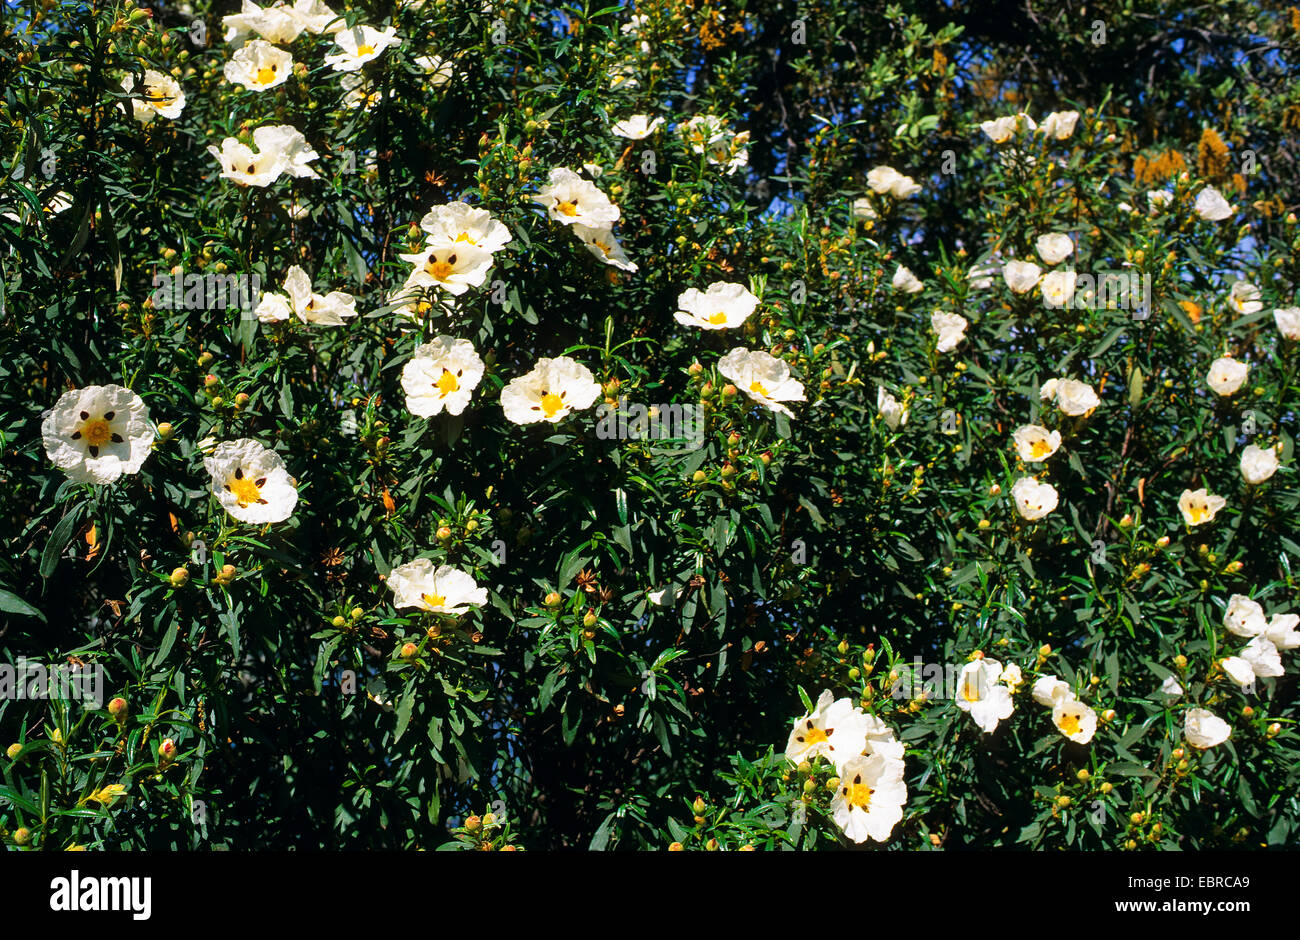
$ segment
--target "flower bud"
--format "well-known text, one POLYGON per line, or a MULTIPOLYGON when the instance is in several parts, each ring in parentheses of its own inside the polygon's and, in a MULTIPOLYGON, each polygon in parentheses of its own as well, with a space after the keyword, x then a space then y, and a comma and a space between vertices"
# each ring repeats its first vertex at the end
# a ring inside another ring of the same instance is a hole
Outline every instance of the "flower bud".
POLYGON ((1064 808, 1070 806, 1072 802, 1072 798, 1067 795, 1061 795, 1056 798, 1056 803, 1059 807, 1064 808))
POLYGON ((129 709, 127 701, 121 697, 115 697, 108 703, 108 711, 111 717, 119 723, 124 721, 128 715, 129 709))
POLYGON ((1187 668, 1188 662, 1187 658, 1183 654, 1177 654, 1174 658, 1173 662, 1177 669, 1184 670, 1187 668))
POLYGON ((341 615, 337 615, 332 618, 331 625, 337 628, 341 628, 345 626, 347 622, 345 618, 341 615))
POLYGON ((14 743, 9 746, 6 751, 6 756, 11 760, 17 760, 23 749, 23 745, 20 743, 14 743))
POLYGON ((1155 544, 1157 548, 1162 550, 1168 547, 1170 543, 1170 539, 1168 535, 1162 536, 1157 540, 1155 544))
POLYGON ((156 429, 159 439, 165 441, 170 439, 174 433, 174 426, 169 422, 162 422, 157 425, 156 429))
POLYGON ((470 831, 476 831, 480 828, 482 821, 478 815, 471 815, 464 820, 464 828, 470 831))
POLYGON ((401 646, 399 653, 401 658, 409 661, 417 656, 418 648, 414 642, 406 642, 401 646))
POLYGON ((679 852, 684 851, 684 846, 679 842, 673 842, 668 846, 668 851, 673 852, 679 852))
POLYGON ((179 566, 172 571, 169 577, 169 581, 173 587, 180 587, 184 585, 188 582, 190 576, 188 570, 185 566, 179 566))
POLYGON ((351 619, 355 621, 364 617, 365 611, 360 607, 354 607, 350 612, 351 619))
POLYGON ((589 629, 595 626, 598 620, 597 616, 589 610, 584 617, 582 622, 584 627, 589 629))
POLYGON ((482 818, 482 825, 484 829, 492 828, 497 826, 497 821, 495 815, 488 811, 482 818))
POLYGON ((1100 785, 1099 789, 1102 794, 1109 794, 1113 789, 1113 785, 1109 782, 1104 782, 1100 785))
POLYGON ((1076 776, 1080 782, 1087 782, 1091 776, 1090 772, 1085 768, 1078 770, 1076 776))
POLYGON ((175 759, 178 752, 178 748, 173 739, 167 738, 161 742, 158 748, 158 755, 163 763, 168 763, 175 759))
POLYGON ((1141 825, 1145 817, 1141 811, 1136 811, 1131 814, 1130 819, 1131 824, 1135 826, 1141 825))
POLYGON ((554 608, 560 606, 562 599, 561 595, 556 592, 551 592, 546 595, 544 600, 545 606, 554 608))
POLYGON ((1102 712, 1101 717, 1103 721, 1108 722, 1113 721, 1116 717, 1116 713, 1114 709, 1107 709, 1102 712))
POLYGON ((707 805, 702 796, 697 796, 692 805, 692 809, 695 816, 700 816, 704 814, 707 808, 707 805))
POLYGON ((210 373, 204 377, 204 388, 210 388, 215 387, 220 381, 216 375, 210 373))
POLYGON ((31 835, 30 830, 25 827, 20 827, 14 831, 12 835, 14 843, 20 846, 24 846, 31 842, 31 835))
POLYGON ((440 526, 436 532, 436 536, 439 541, 446 541, 451 539, 452 535, 452 530, 447 526, 440 526))
POLYGON ((1269 737, 1274 737, 1279 734, 1282 729, 1280 723, 1274 722, 1269 725, 1266 732, 1269 737))

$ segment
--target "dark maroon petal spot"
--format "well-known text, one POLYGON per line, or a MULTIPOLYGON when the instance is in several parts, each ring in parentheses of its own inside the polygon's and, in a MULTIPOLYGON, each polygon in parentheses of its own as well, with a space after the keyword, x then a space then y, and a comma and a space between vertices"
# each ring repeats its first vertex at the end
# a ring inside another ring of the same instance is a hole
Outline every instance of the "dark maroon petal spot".
POLYGON ((88 420, 90 414, 86 411, 80 411, 80 418, 83 420, 88 420))
POLYGON ((266 482, 266 477, 255 480, 255 484, 258 488, 265 486, 266 482))
POLYGON ((97 458, 99 454, 99 446, 92 445, 88 448, 91 458, 97 458))
POLYGON ((111 441, 114 443, 123 443, 124 440, 121 435, 117 433, 113 433, 111 436, 111 441))
POLYGON ((81 438, 82 435, 80 431, 77 431, 71 436, 73 440, 77 440, 81 438))
POLYGON ((115 415, 115 411, 110 411, 105 413, 104 418, 105 420, 110 421, 114 419, 115 415))
POLYGON ((243 474, 242 467, 237 467, 234 475, 236 479, 243 479, 243 474))

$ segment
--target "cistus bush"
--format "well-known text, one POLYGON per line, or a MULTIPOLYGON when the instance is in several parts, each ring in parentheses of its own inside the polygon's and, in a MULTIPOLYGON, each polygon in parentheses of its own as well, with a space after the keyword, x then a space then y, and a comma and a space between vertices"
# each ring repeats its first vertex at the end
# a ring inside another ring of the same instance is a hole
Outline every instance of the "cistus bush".
POLYGON ((1300 11, 1274 3, 990 4, 665 0, 602 4, 489 0, 258 4, 35 1, 5 5, 0 43, 0 527, 0 836, 11 849, 680 849, 875 848, 1193 849, 1294 845, 1298 828, 1296 404, 1300 11))

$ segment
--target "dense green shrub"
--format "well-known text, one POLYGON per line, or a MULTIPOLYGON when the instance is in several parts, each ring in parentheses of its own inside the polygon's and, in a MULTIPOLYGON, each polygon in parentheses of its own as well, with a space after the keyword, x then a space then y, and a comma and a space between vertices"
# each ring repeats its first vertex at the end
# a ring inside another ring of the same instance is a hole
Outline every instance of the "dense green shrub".
POLYGON ((1296 376, 1300 10, 1264 3, 1025 4, 643 0, 631 5, 453 0, 280 8, 222 24, 232 5, 43 2, 5 7, 1 43, 0 472, 6 550, 0 562, 0 730, 0 832, 9 846, 113 848, 891 847, 1186 848, 1293 844, 1300 821, 1294 626, 1296 376), (105 678, 90 704, 34 688, 23 664, 105 678))

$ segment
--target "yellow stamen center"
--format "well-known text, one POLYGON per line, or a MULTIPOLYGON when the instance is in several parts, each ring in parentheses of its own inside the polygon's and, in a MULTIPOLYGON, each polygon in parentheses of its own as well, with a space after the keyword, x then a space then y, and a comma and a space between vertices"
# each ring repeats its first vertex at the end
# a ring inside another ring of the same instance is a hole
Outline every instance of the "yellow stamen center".
POLYGON ((371 55, 375 53, 375 49, 372 45, 364 44, 357 47, 357 55, 360 56, 371 55))
POLYGON ((80 428, 82 439, 88 446, 99 447, 103 446, 111 440, 113 432, 107 420, 100 418, 87 421, 80 428))
POLYGON ((437 280, 445 280, 452 274, 454 269, 452 265, 446 261, 440 260, 433 260, 426 264, 425 269, 430 276, 437 280))
POLYGON ((963 683, 962 692, 963 698, 969 702, 977 702, 981 700, 979 685, 978 679, 973 675, 969 675, 963 683))
POLYGON ((1208 518, 1208 507, 1205 503, 1193 502, 1188 506, 1188 513, 1193 523, 1197 525, 1208 518))
POLYGON ((866 784, 855 782, 844 787, 842 791, 846 801, 849 805, 865 810, 869 808, 871 798, 874 791, 866 784))
POLYGON ((1039 439, 1034 441, 1030 445, 1031 453, 1034 458, 1041 458, 1049 454, 1050 450, 1049 444, 1044 440, 1039 439))
POLYGON ((1076 713, 1068 713, 1063 715, 1059 723, 1060 730, 1067 736, 1077 735, 1081 731, 1080 722, 1080 716, 1076 713))
POLYGON ((233 477, 228 480, 226 486, 235 496, 240 507, 244 508, 261 500, 260 489, 252 478, 245 476, 240 477, 233 477))
POLYGON ((815 727, 807 731, 804 742, 809 748, 820 743, 824 743, 829 740, 828 736, 823 729, 815 727))
POLYGON ((442 374, 436 382, 434 383, 444 397, 453 392, 457 391, 459 387, 456 375, 444 368, 442 374))
POLYGON ((265 85, 269 84, 275 80, 276 76, 276 71, 274 67, 263 67, 258 70, 255 77, 256 83, 265 85))
POLYGON ((422 600, 431 608, 437 608, 445 606, 446 602, 446 598, 442 595, 436 594, 421 594, 422 600))
POLYGON ((568 217, 576 217, 578 209, 576 201, 559 201, 556 206, 556 211, 568 217))
POLYGON ((725 312, 719 311, 710 316, 707 321, 713 324, 723 324, 727 321, 727 316, 725 312))
POLYGON ((560 396, 548 392, 542 395, 540 403, 547 418, 553 417, 563 406, 563 402, 560 396))
POLYGON ((766 397, 770 393, 761 382, 756 381, 750 384, 750 391, 758 395, 766 397))

